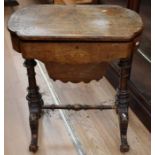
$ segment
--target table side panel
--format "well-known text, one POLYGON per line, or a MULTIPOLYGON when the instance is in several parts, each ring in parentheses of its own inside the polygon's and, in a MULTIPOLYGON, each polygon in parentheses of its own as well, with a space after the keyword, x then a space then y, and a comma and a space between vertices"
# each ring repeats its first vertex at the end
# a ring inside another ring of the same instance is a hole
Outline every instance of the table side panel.
POLYGON ((79 64, 94 63, 109 62, 115 59, 124 58, 130 57, 132 53, 134 46, 133 47, 134 42, 116 43, 104 42, 79 42, 81 43, 75 42, 57 42, 53 43, 49 42, 39 42, 41 43, 35 42, 21 42, 20 45, 20 49, 22 53, 24 58, 29 59, 35 58, 44 62, 54 62, 66 64, 79 64))

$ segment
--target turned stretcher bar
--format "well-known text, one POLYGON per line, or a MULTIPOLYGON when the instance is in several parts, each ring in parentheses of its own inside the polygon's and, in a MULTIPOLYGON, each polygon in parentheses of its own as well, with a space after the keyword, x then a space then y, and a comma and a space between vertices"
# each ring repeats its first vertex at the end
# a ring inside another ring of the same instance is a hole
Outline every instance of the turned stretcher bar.
POLYGON ((103 110, 116 109, 116 106, 114 105, 82 105, 78 104, 72 105, 57 105, 53 104, 51 105, 46 105, 42 106, 42 109, 49 109, 53 110, 58 109, 69 110, 73 110, 77 111, 82 110, 103 110))

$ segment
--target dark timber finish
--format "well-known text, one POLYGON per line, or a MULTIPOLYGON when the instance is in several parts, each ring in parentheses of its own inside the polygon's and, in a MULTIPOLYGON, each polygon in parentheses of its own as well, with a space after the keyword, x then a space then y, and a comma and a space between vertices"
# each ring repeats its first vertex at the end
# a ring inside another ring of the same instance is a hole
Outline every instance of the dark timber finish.
POLYGON ((78 110, 101 109, 99 110, 108 109, 116 109, 119 118, 121 143, 120 148, 120 152, 126 152, 130 149, 127 140, 128 114, 129 94, 127 85, 130 72, 132 57, 133 53, 139 44, 139 38, 143 28, 142 21, 138 14, 130 10, 117 6, 110 5, 106 6, 91 5, 81 6, 83 5, 77 6, 72 5, 70 6, 63 6, 39 5, 37 6, 32 6, 21 9, 12 15, 9 21, 8 27, 10 31, 12 40, 13 48, 18 52, 26 59, 25 64, 27 68, 29 85, 27 99, 29 103, 30 115, 30 125, 32 137, 31 140, 30 151, 36 152, 38 148, 37 142, 38 136, 38 120, 41 115, 41 109, 49 109, 53 110, 55 109, 78 110), (41 60, 45 65, 50 77, 55 80, 60 80, 64 82, 82 82, 80 81, 88 82, 92 80, 99 80, 105 73, 107 66, 107 64, 116 59, 120 59, 119 65, 121 69, 120 72, 120 82, 117 93, 116 105, 100 105, 96 106, 86 105, 67 105, 63 106, 59 105, 44 105, 40 95, 38 86, 36 84, 34 68, 36 64, 35 59, 41 60))
POLYGON ((72 105, 57 105, 54 104, 50 105, 46 105, 41 108, 44 109, 49 109, 53 110, 57 109, 72 110, 78 111, 81 110, 98 110, 96 109, 101 110, 116 109, 116 106, 114 105, 82 105, 78 104, 72 105))
POLYGON ((131 60, 129 59, 121 59, 119 63, 120 69, 121 67, 120 74, 120 80, 117 95, 118 98, 117 111, 119 115, 120 127, 121 143, 121 144, 120 148, 122 152, 127 152, 129 150, 129 146, 127 140, 127 135, 128 119, 128 111, 129 99, 129 95, 128 88, 127 86, 130 72, 131 64, 131 60))
POLYGON ((31 143, 29 147, 29 150, 33 152, 36 152, 38 148, 38 144, 37 146, 38 140, 38 119, 40 118, 41 114, 41 108, 43 105, 43 101, 39 92, 39 88, 36 84, 35 74, 34 67, 36 66, 36 62, 33 60, 25 60, 24 65, 27 69, 28 81, 29 85, 27 89, 28 90, 28 94, 26 98, 27 98, 29 107, 30 114, 29 116, 29 120, 31 131, 31 143))

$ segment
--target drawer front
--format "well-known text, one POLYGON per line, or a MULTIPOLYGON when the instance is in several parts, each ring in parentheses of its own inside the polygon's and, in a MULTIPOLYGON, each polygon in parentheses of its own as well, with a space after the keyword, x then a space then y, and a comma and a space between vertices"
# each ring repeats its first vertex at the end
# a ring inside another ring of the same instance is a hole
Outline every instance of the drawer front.
POLYGON ((95 63, 99 63, 105 61, 105 62, 109 62, 115 59, 124 58, 130 57, 131 54, 134 49, 133 42, 117 43, 111 43, 109 42, 105 43, 99 42, 101 43, 96 42, 92 42, 86 43, 88 42, 81 43, 75 42, 71 43, 67 42, 66 43, 62 42, 61 43, 41 42, 40 43, 34 42, 24 42, 20 43, 20 49, 22 53, 24 58, 33 58, 38 59, 44 62, 53 62, 71 64, 78 64, 95 63))

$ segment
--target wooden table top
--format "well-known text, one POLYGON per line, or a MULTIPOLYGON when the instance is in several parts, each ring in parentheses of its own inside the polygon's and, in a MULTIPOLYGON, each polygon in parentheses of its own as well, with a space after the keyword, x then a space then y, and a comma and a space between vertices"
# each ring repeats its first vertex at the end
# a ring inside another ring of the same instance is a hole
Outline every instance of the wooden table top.
POLYGON ((12 15, 8 23, 8 28, 11 32, 16 34, 20 39, 27 40, 47 40, 54 41, 52 40, 74 41, 72 40, 81 41, 128 41, 132 40, 141 33, 143 26, 142 20, 138 14, 132 11, 122 7, 113 5, 71 5, 67 6, 63 5, 32 5, 17 11, 12 15))

